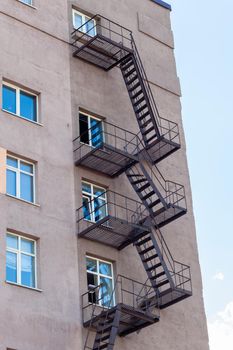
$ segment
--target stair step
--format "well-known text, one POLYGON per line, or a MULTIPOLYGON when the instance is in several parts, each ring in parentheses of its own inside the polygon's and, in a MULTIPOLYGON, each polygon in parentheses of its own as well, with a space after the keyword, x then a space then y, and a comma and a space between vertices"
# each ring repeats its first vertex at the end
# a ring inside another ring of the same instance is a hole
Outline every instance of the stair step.
MULTIPOLYGON (((145 112, 142 116, 138 117, 138 118, 140 121, 149 115, 150 115, 150 112, 149 111, 145 112)), ((150 121, 151 121, 151 120, 150 119, 150 121)), ((148 121, 147 120, 147 122, 148 122, 148 121)))
POLYGON ((142 89, 141 91, 140 89, 139 91, 135 93, 135 94, 130 97, 133 99, 135 99, 143 93, 142 89))
POLYGON ((136 192, 142 192, 149 187, 151 186, 149 185, 151 184, 147 183, 146 184, 137 189, 136 192))
POLYGON ((127 78, 132 74, 136 72, 136 70, 134 66, 131 70, 124 74, 125 78, 127 78))
POLYGON ((133 186, 134 185, 147 181, 147 179, 145 178, 138 180, 132 182, 133 186))
POLYGON ((133 103, 133 104, 135 107, 144 101, 145 101, 144 95, 143 97, 133 103))
POLYGON ((150 241, 151 239, 151 237, 149 236, 145 238, 139 242, 136 243, 137 246, 140 246, 150 241))
POLYGON ((146 194, 146 195, 142 197, 142 200, 145 200, 152 196, 152 195, 156 192, 152 191, 146 194))
POLYGON ((164 275, 165 275, 165 271, 163 271, 155 275, 157 277, 155 278, 159 278, 164 275))
POLYGON ((100 333, 105 333, 110 330, 111 330, 112 326, 112 324, 108 324, 110 325, 103 326, 97 329, 97 333, 99 334, 100 333))
MULTIPOLYGON (((152 270, 162 266, 161 262, 158 263, 153 266, 153 269, 151 266, 150 270, 146 270, 148 271, 152 271, 152 270)), ((153 279, 153 280, 159 277, 156 276, 158 275, 154 275, 149 279, 153 279)))
MULTIPOLYGON (((147 272, 152 271, 161 266, 161 263, 158 263, 154 265, 147 268, 146 267, 146 271, 149 271, 147 272)), ((154 277, 158 278, 157 277, 156 275, 152 277, 154 280, 154 277)))
POLYGON ((140 255, 144 255, 145 254, 155 248, 154 247, 153 245, 139 252, 140 255))
POLYGON ((142 262, 146 263, 158 257, 158 254, 155 254, 151 255, 151 256, 144 259, 142 259, 142 262))
POLYGON ((155 139, 156 135, 151 136, 148 140, 147 138, 147 143, 148 143, 153 140, 155 139))
MULTIPOLYGON (((141 86, 140 82, 136 83, 133 87, 129 89, 129 92, 131 92, 138 88, 140 86, 141 86)), ((127 84, 128 86, 128 83, 127 84)))
POLYGON ((145 109, 148 108, 147 104, 144 104, 144 105, 140 107, 140 108, 135 110, 135 112, 139 114, 140 113, 145 109))
POLYGON ((152 208, 161 202, 161 201, 162 200, 158 199, 148 205, 149 208, 151 209, 152 208))
POLYGON ((134 63, 131 57, 125 61, 124 62, 121 66, 121 68, 125 71, 132 66, 134 66, 134 63))
POLYGON ((129 174, 126 176, 131 177, 144 177, 144 175, 138 174, 129 174))
POLYGON ((127 85, 131 85, 134 81, 138 79, 138 75, 135 75, 134 77, 127 81, 127 85))
MULTIPOLYGON (((153 124, 152 120, 151 119, 147 120, 144 122, 143 121, 140 127, 141 129, 145 129, 149 124, 153 124)), ((154 125, 153 126, 154 128, 154 125)))
MULTIPOLYGON (((142 132, 143 135, 145 135, 149 133, 154 130, 155 132, 154 126, 150 127, 150 128, 145 130, 145 131, 142 132)), ((155 135, 156 137, 156 132, 155 135)))
POLYGON ((164 285, 168 284, 169 282, 169 280, 167 279, 163 281, 157 284, 156 283, 157 288, 162 287, 164 285))
POLYGON ((108 339, 109 339, 110 335, 110 333, 104 336, 100 335, 102 334, 97 335, 96 340, 97 341, 102 342, 108 339))
POLYGON ((108 343, 106 343, 104 344, 95 346, 94 348, 93 346, 93 350, 100 350, 104 349, 108 347, 108 343))

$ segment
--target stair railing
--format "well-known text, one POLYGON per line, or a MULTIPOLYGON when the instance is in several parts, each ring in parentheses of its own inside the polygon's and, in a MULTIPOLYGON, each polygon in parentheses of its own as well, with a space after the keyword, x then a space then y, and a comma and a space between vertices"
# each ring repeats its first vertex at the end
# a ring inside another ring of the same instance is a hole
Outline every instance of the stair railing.
POLYGON ((156 241, 159 249, 161 253, 162 257, 163 260, 166 265, 171 278, 174 284, 175 288, 179 288, 184 290, 188 290, 192 291, 191 278, 190 266, 187 265, 177 261, 178 260, 174 260, 171 252, 163 236, 161 231, 157 225, 154 219, 149 219, 151 220, 151 224, 152 230, 151 234, 154 235, 156 241))
POLYGON ((145 70, 134 39, 132 33, 131 34, 131 38, 132 48, 134 52, 134 56, 136 60, 141 76, 144 82, 144 86, 146 90, 147 94, 153 113, 156 122, 161 136, 167 137, 169 140, 180 144, 180 140, 178 124, 160 116, 151 88, 149 82, 147 75, 145 70))
POLYGON ((182 208, 186 209, 187 207, 185 192, 185 189, 183 185, 170 180, 166 180, 156 165, 152 166, 152 162, 153 163, 150 155, 145 149, 139 156, 139 160, 146 165, 146 167, 142 166, 149 175, 152 180, 155 184, 158 189, 161 193, 163 197, 163 198, 167 204, 178 205, 182 206, 182 208), (156 169, 156 174, 153 170, 153 167, 156 169))

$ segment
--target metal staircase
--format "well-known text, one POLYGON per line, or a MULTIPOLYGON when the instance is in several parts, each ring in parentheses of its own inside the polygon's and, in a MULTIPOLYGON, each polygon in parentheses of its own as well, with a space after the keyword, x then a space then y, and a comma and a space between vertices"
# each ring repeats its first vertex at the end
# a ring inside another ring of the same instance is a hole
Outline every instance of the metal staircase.
POLYGON ((138 196, 145 206, 148 213, 155 221, 158 227, 161 227, 183 215, 187 212, 184 186, 181 185, 172 181, 165 180, 158 168, 155 168, 156 172, 152 169, 150 162, 145 159, 139 161, 139 163, 126 170, 125 172, 128 179, 138 196))
POLYGON ((156 301, 155 303, 161 310, 184 299, 192 295, 191 280, 190 270, 189 266, 174 260, 170 251, 159 229, 153 220, 149 218, 151 230, 151 232, 134 241, 134 243, 148 277, 146 283, 150 283, 156 294, 156 301))
POLYGON ((173 259, 172 255, 163 237, 160 228, 175 220, 187 212, 185 193, 184 187, 176 182, 166 180, 158 169, 156 164, 180 148, 180 138, 177 124, 160 116, 154 98, 152 91, 131 31, 100 15, 96 15, 87 21, 93 23, 92 27, 83 25, 72 33, 73 43, 73 56, 93 64, 106 71, 116 66, 120 68, 139 127, 139 131, 136 136, 115 126, 101 129, 103 142, 98 149, 81 145, 79 138, 75 147, 77 156, 76 165, 81 164, 102 172, 112 177, 124 172, 141 201, 143 209, 137 204, 136 208, 128 210, 128 205, 122 205, 110 200, 108 202, 110 208, 109 213, 96 222, 88 222, 84 216, 82 206, 78 211, 80 217, 78 221, 82 227, 79 236, 109 245, 120 250, 130 244, 134 243, 147 275, 147 280, 144 285, 121 276, 117 278, 113 293, 121 297, 128 295, 114 305, 112 297, 109 305, 102 308, 97 295, 90 304, 90 293, 97 293, 90 290, 82 296, 88 299, 83 305, 83 315, 87 310, 88 316, 86 321, 84 315, 84 326, 89 328, 87 339, 84 348, 94 350, 113 349, 115 341, 117 335, 124 336, 159 321, 158 309, 163 309, 180 301, 192 295, 190 267, 173 259), (96 331, 92 344, 88 346, 88 340, 91 329, 96 331), (130 281, 130 287, 123 287, 123 281, 130 281), (122 216, 122 207, 127 216, 122 216), (116 290, 120 284, 120 293, 116 290), (120 214, 115 210, 121 208, 120 214), (90 27, 88 31, 82 29, 90 27))

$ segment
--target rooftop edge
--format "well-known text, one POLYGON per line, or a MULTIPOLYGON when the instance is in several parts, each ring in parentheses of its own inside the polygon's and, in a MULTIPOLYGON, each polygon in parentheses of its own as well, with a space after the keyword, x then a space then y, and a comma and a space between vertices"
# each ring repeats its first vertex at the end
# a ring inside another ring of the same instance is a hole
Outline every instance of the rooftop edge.
POLYGON ((171 11, 172 10, 171 5, 161 0, 150 0, 157 4, 171 11))

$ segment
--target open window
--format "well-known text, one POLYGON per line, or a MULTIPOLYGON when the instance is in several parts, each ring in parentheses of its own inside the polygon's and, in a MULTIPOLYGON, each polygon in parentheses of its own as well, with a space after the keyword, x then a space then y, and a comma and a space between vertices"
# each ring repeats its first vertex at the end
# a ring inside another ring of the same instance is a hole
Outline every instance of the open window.
POLYGON ((82 183, 82 195, 83 211, 83 215, 85 219, 86 220, 94 222, 97 222, 107 216, 107 202, 106 189, 84 181, 82 183))
POLYGON ((89 302, 99 305, 108 307, 110 306, 114 306, 115 302, 114 290, 113 281, 113 266, 111 262, 106 261, 92 257, 86 256, 87 283, 89 292, 89 302))
POLYGON ((81 112, 79 114, 79 122, 80 138, 80 142, 84 143, 92 147, 101 147, 104 141, 104 136, 103 123, 101 119, 95 117, 85 113, 81 112))

